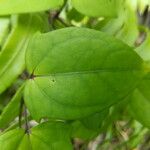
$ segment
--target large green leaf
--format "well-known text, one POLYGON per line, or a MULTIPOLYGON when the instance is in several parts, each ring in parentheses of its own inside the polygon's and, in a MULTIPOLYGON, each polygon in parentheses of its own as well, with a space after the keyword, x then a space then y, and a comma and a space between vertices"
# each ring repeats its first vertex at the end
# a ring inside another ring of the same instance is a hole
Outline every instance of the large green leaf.
POLYGON ((4 109, 1 115, 0 116, 0 128, 4 128, 5 127, 18 116, 19 116, 20 104, 23 92, 24 84, 18 89, 18 90, 12 99, 4 109))
POLYGON ((31 75, 31 79, 28 80, 25 87, 25 102, 31 114, 35 119, 39 119, 43 117, 66 119, 74 119, 84 117, 102 110, 107 107, 122 100, 135 89, 140 80, 143 75, 143 61, 131 48, 121 42, 98 31, 84 28, 66 28, 44 34, 36 34, 30 43, 26 55, 26 63, 28 71, 31 75))
POLYGON ((46 122, 48 123, 43 123, 31 129, 30 134, 26 134, 24 130, 22 129, 16 129, 9 131, 5 133, 0 136, 0 149, 3 150, 39 150, 72 150, 72 147, 70 139, 70 128, 66 125, 63 123, 50 123, 46 122))
POLYGON ((42 30, 47 25, 42 24, 44 23, 46 24, 46 21, 44 20, 45 16, 43 15, 36 15, 38 14, 33 15, 25 14, 26 15, 14 16, 12 19, 12 25, 11 27, 12 29, 6 41, 1 50, 0 55, 0 93, 2 93, 6 88, 10 86, 10 85, 17 77, 22 71, 24 68, 25 61, 24 56, 25 58, 25 53, 26 47, 30 38, 33 34, 35 32, 38 30, 42 30))
POLYGON ((108 0, 72 0, 72 3, 75 8, 80 12, 88 16, 101 17, 99 16, 108 17, 116 17, 118 15, 120 4, 124 3, 123 2, 122 0, 110 0, 112 1, 108 0))
POLYGON ((0 15, 4 15, 20 13, 34 12, 38 12, 50 9, 58 8, 59 7, 63 4, 63 0, 37 0, 39 1, 35 0, 13 0, 13 2, 10 0, 1 0, 0 3, 0 15))

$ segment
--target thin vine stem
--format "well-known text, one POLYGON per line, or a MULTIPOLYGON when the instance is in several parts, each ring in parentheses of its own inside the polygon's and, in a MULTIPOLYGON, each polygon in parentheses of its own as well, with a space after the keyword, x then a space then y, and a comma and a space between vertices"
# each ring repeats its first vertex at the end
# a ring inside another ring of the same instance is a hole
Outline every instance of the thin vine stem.
POLYGON ((53 30, 55 30, 56 29, 54 25, 54 20, 58 20, 62 22, 60 23, 62 23, 66 26, 68 26, 65 22, 60 19, 59 16, 65 7, 67 3, 67 0, 65 0, 61 8, 57 11, 52 14, 51 12, 50 15, 50 20, 49 21, 51 25, 53 30))
POLYGON ((25 124, 25 133, 29 134, 30 132, 29 122, 28 117, 27 109, 24 104, 24 110, 25 124))
POLYGON ((19 126, 21 129, 22 125, 22 116, 24 103, 23 98, 21 98, 20 106, 19 115, 19 126))

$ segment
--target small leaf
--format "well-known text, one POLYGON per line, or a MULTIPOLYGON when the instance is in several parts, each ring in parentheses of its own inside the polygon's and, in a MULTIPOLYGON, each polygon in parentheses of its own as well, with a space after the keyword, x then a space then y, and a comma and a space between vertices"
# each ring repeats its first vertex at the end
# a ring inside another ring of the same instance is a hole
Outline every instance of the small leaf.
POLYGON ((19 13, 36 12, 44 11, 45 10, 52 9, 60 7, 63 3, 63 0, 37 0, 39 1, 35 0, 20 0, 22 1, 18 0, 13 0, 13 4, 11 0, 1 0, 0 3, 0 15, 16 14, 19 13))
POLYGON ((135 12, 131 7, 131 3, 130 5, 131 2, 128 2, 126 5, 122 16, 119 16, 123 18, 124 16, 124 23, 120 30, 117 32, 116 37, 120 39, 126 43, 131 46, 135 46, 135 43, 138 37, 139 33, 138 27, 138 23, 137 16, 135 12))
MULTIPOLYGON (((149 128, 150 128, 150 95, 150 73, 147 73, 147 74, 139 85, 138 87, 133 94, 133 96, 130 101, 129 105, 130 111, 134 118, 136 119, 145 126, 149 128)), ((138 47, 135 50, 147 63, 149 66, 150 58, 150 51, 149 53, 150 47, 150 32, 146 29, 145 29, 147 33, 147 37, 145 41, 138 47)), ((148 65, 147 71, 149 71, 149 67, 148 65)))
POLYGON ((4 128, 5 127, 18 116, 19 116, 20 104, 23 92, 24 84, 18 89, 18 90, 12 99, 4 109, 1 115, 0 116, 0 128, 4 128))
POLYGON ((108 115, 109 110, 105 110, 105 111, 98 113, 96 113, 87 117, 82 119, 83 120, 78 120, 74 121, 71 125, 72 125, 72 137, 75 138, 79 138, 83 140, 90 140, 94 138, 100 134, 102 126, 104 122, 108 115))
POLYGON ((103 122, 108 115, 109 111, 108 109, 105 110, 99 113, 95 113, 94 115, 91 115, 87 117, 82 119, 81 121, 84 126, 90 129, 97 130, 99 130, 101 127, 103 122))
POLYGON ((32 74, 32 78, 27 81, 25 88, 25 103, 33 117, 38 120, 45 117, 60 119, 78 119, 98 112, 122 100, 134 90, 141 79, 144 73, 142 60, 130 47, 115 39, 98 31, 82 28, 66 28, 44 34, 36 34, 29 44, 26 56, 26 63, 29 73, 32 74))
POLYGON ((150 118, 149 120, 150 112, 150 104, 149 99, 146 99, 148 98, 144 96, 143 93, 139 92, 141 91, 136 90, 134 93, 133 97, 131 101, 130 108, 131 113, 135 119, 142 123, 143 125, 149 128, 150 128, 150 118))

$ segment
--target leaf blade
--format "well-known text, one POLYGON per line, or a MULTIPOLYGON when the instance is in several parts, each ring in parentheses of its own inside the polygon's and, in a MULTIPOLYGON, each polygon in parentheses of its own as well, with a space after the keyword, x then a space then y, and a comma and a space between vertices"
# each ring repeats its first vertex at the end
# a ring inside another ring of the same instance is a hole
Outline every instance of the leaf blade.
POLYGON ((56 1, 50 0, 39 0, 38 2, 35 0, 29 1, 31 0, 22 0, 24 1, 17 0, 13 1, 13 2, 12 4, 11 0, 1 0, 0 3, 0 15, 5 15, 21 13, 34 12, 38 12, 50 9, 58 8, 59 7, 63 4, 63 0, 54 0, 56 1))
POLYGON ((100 32, 93 30, 82 28, 67 28, 44 34, 36 34, 29 45, 26 55, 26 63, 29 73, 33 74, 33 78, 28 81, 25 90, 24 96, 26 104, 32 116, 38 120, 44 117, 48 117, 58 119, 79 119, 80 117, 84 117, 102 110, 125 98, 131 92, 135 89, 143 74, 143 61, 131 48, 119 41, 100 32), (44 109, 38 110, 39 107, 44 109), (36 48, 36 52, 32 50, 36 48), (34 100, 38 98, 38 102, 34 100), (125 59, 128 58, 128 63, 125 59), (30 97, 30 100, 27 98, 30 97))
POLYGON ((116 17, 118 14, 118 10, 117 10, 119 7, 119 3, 122 1, 111 0, 113 1, 105 0, 92 0, 94 1, 88 0, 72 0, 72 4, 75 8, 76 9, 80 12, 86 15, 94 17, 116 17))

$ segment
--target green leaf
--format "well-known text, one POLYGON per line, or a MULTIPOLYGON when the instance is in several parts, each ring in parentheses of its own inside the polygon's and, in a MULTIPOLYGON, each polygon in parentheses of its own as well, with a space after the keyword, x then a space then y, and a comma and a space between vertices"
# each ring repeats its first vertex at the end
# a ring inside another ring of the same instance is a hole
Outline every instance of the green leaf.
MULTIPOLYGON (((131 113, 136 120, 137 120, 145 126, 149 128, 150 128, 150 117, 149 119, 150 113, 150 99, 149 95, 148 98, 146 94, 145 96, 145 93, 148 93, 150 89, 150 87, 147 87, 147 90, 146 87, 147 86, 143 87, 145 91, 144 92, 144 93, 137 89, 136 89, 130 102, 129 108, 131 113)), ((150 81, 146 81, 149 82, 150 84, 150 81)))
POLYGON ((123 2, 122 0, 110 0, 112 1, 108 0, 72 0, 72 4, 76 10, 77 9, 80 12, 88 16, 98 17, 102 16, 103 17, 116 17, 118 14, 120 6, 123 2))
POLYGON ((105 111, 98 113, 93 114, 95 115, 91 115, 82 119, 83 120, 78 120, 74 121, 71 125, 72 125, 72 137, 75 138, 80 138, 80 139, 88 141, 94 138, 100 134, 102 126, 104 122, 108 115, 109 110, 105 110, 105 111))
POLYGON ((90 129, 97 130, 99 130, 101 127, 103 122, 107 116, 109 112, 109 110, 107 109, 99 113, 95 113, 94 115, 91 115, 87 117, 82 119, 81 121, 84 126, 90 129))
POLYGON ((148 0, 137 0, 137 4, 138 8, 140 11, 140 12, 144 12, 146 6, 149 5, 150 5, 150 1, 148 0))
MULTIPOLYGON (((134 118, 136 119, 145 126, 149 128, 150 128, 150 95, 150 73, 148 73, 144 78, 138 87, 133 94, 133 96, 130 101, 129 105, 130 111, 134 118)), ((143 43, 138 47, 135 50, 147 63, 149 65, 150 59, 150 51, 149 53, 150 47, 150 31, 149 33, 148 29, 144 29, 147 33, 147 37, 143 43)), ((148 67, 148 72, 149 70, 149 66, 148 67)))
POLYGON ((24 130, 20 129, 14 129, 16 130, 12 130, 8 132, 4 133, 1 135, 0 136, 0 149, 3 150, 16 150, 22 139, 24 135, 24 130))
POLYGON ((89 141, 93 139, 97 136, 98 132, 97 134, 97 130, 94 130, 86 128, 79 120, 74 121, 71 125, 72 125, 72 135, 71 133, 72 138, 77 138, 85 141, 89 141))
POLYGON ((96 28, 100 29, 102 31, 114 36, 131 46, 135 46, 135 43, 137 39, 139 34, 138 27, 137 16, 135 12, 131 6, 131 1, 126 1, 128 2, 124 3, 124 9, 121 11, 120 12, 117 18, 106 19, 105 18, 103 22, 101 20, 99 23, 96 28), (103 25, 102 23, 105 21, 106 23, 103 25))
POLYGON ((139 34, 138 27, 138 23, 137 16, 135 12, 131 6, 131 4, 130 4, 131 2, 128 2, 125 7, 125 9, 122 16, 119 16, 123 18, 124 16, 124 23, 121 28, 116 35, 116 37, 120 39, 126 43, 131 46, 135 46, 135 43, 137 39, 139 34))
POLYGON ((140 122, 145 126, 149 128, 150 128, 150 91, 149 93, 150 89, 150 72, 144 79, 140 85, 139 85, 138 89, 136 89, 131 100, 130 101, 130 109, 131 113, 135 119, 136 119, 140 122))
POLYGON ((5 43, 2 48, 0 55, 0 93, 1 93, 12 84, 12 83, 18 76, 23 70, 25 65, 25 53, 26 47, 30 38, 36 31, 45 29, 46 27, 44 26, 47 26, 42 23, 46 23, 44 19, 46 17, 42 15, 41 16, 36 14, 35 15, 25 14, 26 15, 14 16, 12 19, 12 25, 11 27, 12 29, 5 43))
POLYGON ((105 108, 110 106, 122 100, 134 90, 143 75, 143 61, 131 48, 121 42, 98 31, 84 28, 66 28, 44 34, 36 34, 29 44, 26 56, 26 65, 29 72, 33 76, 26 82, 24 98, 26 105, 34 118, 38 120, 44 117, 63 119, 75 119, 84 117, 95 113, 101 111, 105 108))
POLYGON ((51 148, 51 149, 56 150, 71 150, 72 148, 71 142, 70 139, 70 127, 63 123, 55 122, 57 123, 45 123, 38 125, 40 126, 34 127, 31 131, 30 139, 31 141, 33 150, 41 149, 48 150, 51 148))
POLYGON ((18 90, 12 99, 4 109, 1 115, 0 116, 0 128, 4 128, 5 127, 18 116, 19 116, 20 104, 23 92, 24 84, 18 89, 18 90))
POLYGON ((70 127, 63 123, 58 122, 52 123, 46 122, 48 123, 43 123, 31 129, 30 133, 28 134, 25 133, 23 129, 16 129, 9 131, 5 133, 0 136, 0 149, 3 150, 28 150, 26 149, 35 150, 39 150, 37 149, 44 150, 67 150, 72 150, 72 147, 70 139, 70 127))
POLYGON ((60 7, 63 3, 63 0, 37 0, 39 1, 35 0, 20 0, 22 1, 18 0, 13 0, 13 4, 11 0, 1 0, 0 3, 0 15, 16 14, 19 13, 36 12, 44 11, 45 10, 52 9, 60 7))
POLYGON ((69 11, 67 14, 67 18, 71 21, 74 20, 72 21, 80 22, 82 19, 83 21, 84 15, 79 13, 76 9, 73 8, 70 10, 69 11))
POLYGON ((146 35, 147 33, 145 41, 138 47, 134 50, 146 61, 149 62, 150 60, 150 34, 149 29, 143 29, 146 30, 146 35))
POLYGON ((9 32, 10 18, 8 17, 4 17, 0 18, 0 30, 1 28, 0 33, 0 50, 3 45, 6 39, 7 35, 9 32))

